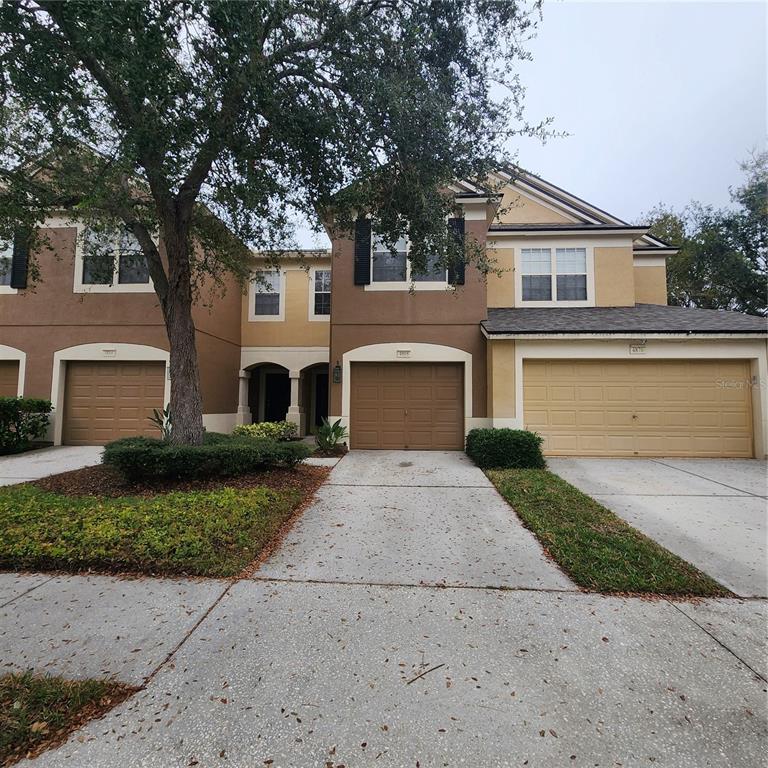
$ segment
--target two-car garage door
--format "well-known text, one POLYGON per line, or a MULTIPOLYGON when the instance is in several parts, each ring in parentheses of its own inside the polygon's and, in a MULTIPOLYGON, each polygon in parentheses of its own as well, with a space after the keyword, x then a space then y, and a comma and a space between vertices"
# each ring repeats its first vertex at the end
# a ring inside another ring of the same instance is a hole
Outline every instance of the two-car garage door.
POLYGON ((158 436, 158 431, 148 420, 154 408, 162 409, 164 400, 165 378, 165 362, 89 362, 73 361, 66 364, 66 375, 62 442, 71 445, 100 445, 122 437, 138 435, 158 436))
POLYGON ((745 361, 689 360, 640 361, 594 360, 525 360, 523 366, 524 418, 526 428, 540 433, 545 439, 544 450, 551 455, 596 456, 644 456, 751 457, 753 452, 751 395, 749 363, 745 361))

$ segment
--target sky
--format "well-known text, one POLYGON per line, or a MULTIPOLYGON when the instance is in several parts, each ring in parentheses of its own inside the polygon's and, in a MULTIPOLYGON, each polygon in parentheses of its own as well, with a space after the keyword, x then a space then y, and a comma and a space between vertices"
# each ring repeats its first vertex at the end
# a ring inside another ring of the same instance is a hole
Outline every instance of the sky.
MULTIPOLYGON (((703 2, 695 0, 660 0, 652 2, 545 0, 537 37, 528 44, 534 61, 521 63, 519 73, 526 90, 526 117, 531 124, 547 117, 554 118, 553 129, 569 135, 544 142, 531 138, 519 138, 512 147, 521 166, 627 221, 637 221, 660 201, 679 209, 692 200, 721 207, 729 203, 728 187, 738 185, 743 177, 738 165, 753 151, 767 147, 768 4, 764 2, 703 2)), ((297 234, 302 247, 327 247, 327 240, 302 227, 297 234)))

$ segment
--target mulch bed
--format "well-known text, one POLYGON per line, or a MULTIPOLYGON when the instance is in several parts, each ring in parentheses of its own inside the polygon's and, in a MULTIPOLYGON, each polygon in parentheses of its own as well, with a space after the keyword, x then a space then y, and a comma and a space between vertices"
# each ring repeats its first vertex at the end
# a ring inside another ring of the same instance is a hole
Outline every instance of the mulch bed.
POLYGON ((320 449, 316 449, 312 455, 312 457, 323 458, 340 458, 344 456, 349 450, 345 447, 337 447, 336 449, 324 450, 320 449))
POLYGON ((274 468, 237 477, 220 477, 200 479, 149 481, 134 483, 127 481, 116 469, 103 465, 96 465, 51 476, 33 482, 37 487, 50 492, 70 496, 80 496, 89 495, 107 497, 133 496, 150 497, 176 491, 200 491, 217 490, 224 487, 242 489, 265 487, 278 491, 292 489, 299 489, 304 497, 311 497, 316 489, 325 479, 330 470, 326 467, 316 467, 300 465, 292 469, 274 468))

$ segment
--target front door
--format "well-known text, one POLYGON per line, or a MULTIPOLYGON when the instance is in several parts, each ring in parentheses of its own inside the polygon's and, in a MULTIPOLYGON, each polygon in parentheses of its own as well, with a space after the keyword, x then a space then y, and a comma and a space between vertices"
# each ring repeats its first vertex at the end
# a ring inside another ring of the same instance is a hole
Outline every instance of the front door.
POLYGON ((290 380, 287 373, 265 373, 264 378, 265 393, 264 394, 264 421, 269 422, 285 421, 290 402, 290 380))

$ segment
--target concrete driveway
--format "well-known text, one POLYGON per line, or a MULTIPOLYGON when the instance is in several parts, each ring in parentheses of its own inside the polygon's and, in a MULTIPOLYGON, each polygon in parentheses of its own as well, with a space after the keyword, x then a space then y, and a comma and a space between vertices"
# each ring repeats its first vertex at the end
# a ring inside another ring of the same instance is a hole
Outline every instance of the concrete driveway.
POLYGON ((0 457, 0 486, 9 485, 42 478, 47 476, 77 469, 87 466, 100 464, 103 446, 54 446, 16 455, 0 457))
POLYGON ((768 596, 768 551, 766 545, 768 534, 768 469, 765 461, 749 460, 699 459, 550 459, 550 469, 610 509, 640 530, 703 571, 740 596, 768 596))

